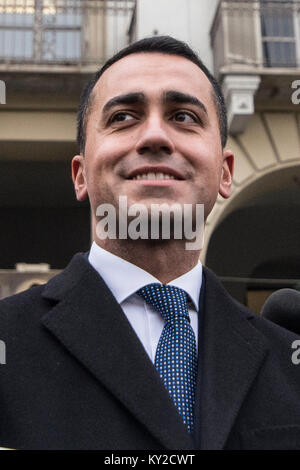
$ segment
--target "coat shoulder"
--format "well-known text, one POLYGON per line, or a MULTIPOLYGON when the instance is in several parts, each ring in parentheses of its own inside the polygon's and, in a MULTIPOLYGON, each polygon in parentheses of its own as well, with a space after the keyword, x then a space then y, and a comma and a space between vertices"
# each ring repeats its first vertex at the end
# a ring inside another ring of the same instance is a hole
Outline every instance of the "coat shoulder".
POLYGON ((205 279, 207 284, 213 285, 213 290, 223 303, 226 310, 232 312, 250 321, 251 325, 259 331, 260 331, 268 337, 284 341, 289 341, 300 337, 296 334, 278 325, 258 313, 254 312, 231 296, 227 291, 218 278, 209 268, 205 267, 204 270, 205 279))
POLYGON ((293 354, 300 338, 299 335, 280 326, 259 314, 252 311, 244 305, 232 298, 216 275, 208 268, 204 268, 205 281, 207 286, 206 292, 211 297, 218 297, 218 303, 223 305, 224 316, 226 314, 230 320, 231 324, 239 327, 239 332, 245 333, 245 341, 249 341, 249 338, 260 338, 260 343, 265 343, 269 350, 269 360, 275 363, 284 364, 283 369, 288 370, 292 370, 293 376, 295 373, 295 366, 292 360, 293 354), (251 335, 251 330, 256 334, 251 335))
POLYGON ((62 296, 61 291, 66 291, 72 289, 78 282, 82 274, 89 266, 86 256, 82 253, 77 253, 72 259, 66 268, 50 279, 44 285, 33 286, 22 292, 10 296, 0 300, 0 322, 7 321, 11 323, 17 320, 19 323, 24 318, 27 322, 30 317, 34 318, 39 317, 50 308, 52 304, 56 302, 56 293, 58 298, 62 296), (47 295, 48 292, 54 295, 47 295))
POLYGON ((37 285, 39 286, 34 286, 22 292, 10 296, 0 300, 0 321, 5 319, 13 321, 15 319, 20 320, 20 316, 24 315, 41 308, 43 304, 42 299, 42 293, 45 288, 45 285, 37 285))

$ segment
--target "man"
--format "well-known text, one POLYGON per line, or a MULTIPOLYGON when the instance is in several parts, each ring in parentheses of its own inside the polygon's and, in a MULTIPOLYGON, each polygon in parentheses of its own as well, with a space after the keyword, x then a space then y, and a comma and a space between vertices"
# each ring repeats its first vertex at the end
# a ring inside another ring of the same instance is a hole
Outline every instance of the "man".
POLYGON ((204 205, 205 220, 212 209, 218 194, 229 198, 233 168, 233 154, 226 149, 226 116, 222 94, 215 80, 187 45, 169 37, 154 37, 137 42, 113 57, 96 75, 83 94, 79 110, 78 139, 81 153, 72 160, 72 173, 77 199, 81 201, 88 197, 91 205, 94 242, 88 254, 77 254, 63 272, 47 283, 2 301, 0 305, 1 339, 6 342, 7 363, 1 366, 0 397, 0 444, 5 447, 48 449, 227 449, 300 448, 299 374, 291 359, 294 335, 251 312, 228 296, 215 276, 198 262, 200 249, 186 250, 186 238, 155 239, 101 236, 99 209, 104 204, 115 207, 120 221, 119 200, 125 196, 129 208, 138 203, 150 211, 153 204, 204 205))

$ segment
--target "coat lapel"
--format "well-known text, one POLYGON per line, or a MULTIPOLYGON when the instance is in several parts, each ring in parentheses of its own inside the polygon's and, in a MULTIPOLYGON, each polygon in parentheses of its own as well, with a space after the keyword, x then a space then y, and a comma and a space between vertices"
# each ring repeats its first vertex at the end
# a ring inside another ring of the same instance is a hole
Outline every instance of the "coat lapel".
POLYGON ((193 444, 179 415, 160 379, 153 365, 119 305, 102 279, 90 265, 83 255, 79 254, 74 257, 69 265, 62 273, 51 280, 44 289, 43 297, 57 304, 43 317, 42 322, 77 359, 135 416, 164 447, 171 449, 193 449, 193 444))
POLYGON ((255 314, 243 308, 230 297, 215 276, 208 269, 204 268, 206 283, 204 305, 204 318, 201 342, 202 348, 200 416, 200 445, 202 449, 223 449, 241 406, 251 386, 257 375, 268 350, 265 338, 250 323, 255 314))

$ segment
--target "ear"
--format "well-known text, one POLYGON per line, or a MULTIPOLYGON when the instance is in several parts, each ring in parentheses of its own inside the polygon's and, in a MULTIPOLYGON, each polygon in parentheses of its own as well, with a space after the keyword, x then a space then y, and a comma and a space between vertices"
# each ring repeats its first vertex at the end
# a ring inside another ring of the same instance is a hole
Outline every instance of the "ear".
POLYGON ((231 193, 231 187, 233 174, 234 162, 234 156, 231 150, 224 150, 223 153, 223 160, 222 171, 219 190, 219 194, 224 198, 229 198, 231 193))
POLYGON ((85 172, 85 161, 83 155, 77 155, 73 157, 72 162, 72 178, 76 195, 77 201, 81 201, 85 200, 88 195, 87 188, 85 172))

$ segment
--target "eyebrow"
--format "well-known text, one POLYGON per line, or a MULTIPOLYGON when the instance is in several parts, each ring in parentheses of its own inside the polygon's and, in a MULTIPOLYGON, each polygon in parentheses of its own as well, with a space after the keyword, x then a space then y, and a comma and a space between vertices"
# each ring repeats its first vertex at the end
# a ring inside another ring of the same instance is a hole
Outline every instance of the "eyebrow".
POLYGON ((138 92, 132 92, 134 93, 129 93, 121 95, 116 96, 111 99, 104 105, 103 110, 103 114, 105 114, 113 108, 120 105, 145 104, 146 100, 144 93, 138 92))
POLYGON ((164 93, 164 100, 166 103, 185 104, 191 104, 196 106, 199 108, 207 114, 207 110, 205 106, 199 99, 192 95, 173 90, 171 90, 164 93))
MULTIPOLYGON (((144 104, 148 101, 144 93, 140 92, 134 92, 130 93, 119 95, 112 98, 104 105, 103 110, 103 114, 105 114, 113 108, 121 105, 125 105, 144 104)), ((163 93, 163 101, 168 104, 170 103, 179 104, 191 104, 196 106, 207 114, 207 110, 205 106, 199 99, 192 95, 178 91, 174 90, 170 90, 163 93)))

